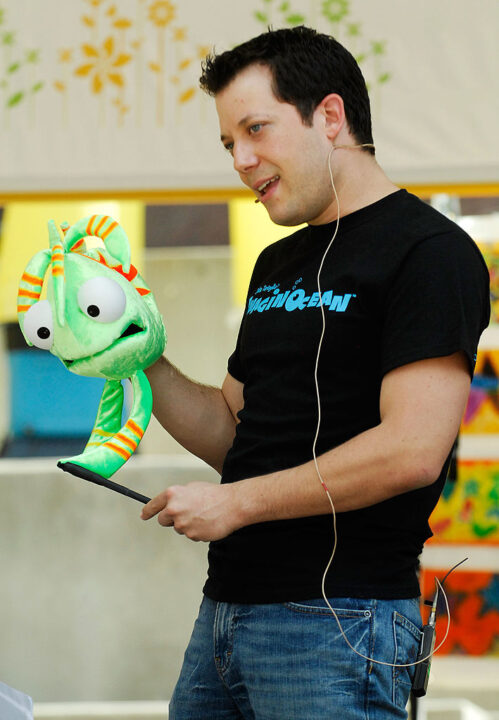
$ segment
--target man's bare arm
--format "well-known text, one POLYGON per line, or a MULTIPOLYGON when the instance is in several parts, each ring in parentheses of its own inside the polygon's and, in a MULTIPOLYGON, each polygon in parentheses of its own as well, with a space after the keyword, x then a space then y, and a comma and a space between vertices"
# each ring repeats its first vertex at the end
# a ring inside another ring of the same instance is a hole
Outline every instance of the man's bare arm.
MULTIPOLYGON (((345 443, 321 455, 318 459, 318 467, 333 499, 336 511, 343 512, 367 507, 402 493, 428 486, 436 481, 457 435, 469 392, 470 380, 465 354, 457 353, 450 356, 423 360, 400 367, 387 374, 383 380, 380 397, 380 424, 364 432, 345 443)), ((331 508, 318 478, 314 463, 311 461, 300 466, 260 477, 241 481, 236 489, 236 502, 240 510, 240 525, 267 520, 290 518, 331 512, 331 508)))
MULTIPOLYGON (((462 352, 450 356, 424 360, 400 367, 386 375, 383 381, 380 399, 381 423, 320 456, 317 463, 339 513, 372 505, 402 493, 432 484, 438 477, 457 434, 469 391, 470 379, 466 360, 462 352)), ((218 486, 205 483, 192 483, 186 486, 168 488, 145 506, 142 517, 147 519, 158 513, 158 521, 165 526, 174 525, 176 530, 195 540, 211 540, 218 539, 243 526, 264 521, 301 517, 331 512, 331 507, 319 481, 313 460, 302 465, 266 475, 218 486)))
POLYGON ((220 472, 227 452, 233 441, 237 419, 237 413, 243 406, 243 385, 228 374, 221 388, 212 387, 195 382, 183 374, 163 356, 151 367, 145 371, 153 390, 153 411, 155 416, 165 429, 184 447, 220 472))

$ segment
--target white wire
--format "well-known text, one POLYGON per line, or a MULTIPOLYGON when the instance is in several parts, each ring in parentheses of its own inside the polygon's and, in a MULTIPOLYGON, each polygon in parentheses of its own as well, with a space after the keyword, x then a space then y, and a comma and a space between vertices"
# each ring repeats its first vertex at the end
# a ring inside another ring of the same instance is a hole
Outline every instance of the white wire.
POLYGON ((317 474, 330 503, 332 512, 334 541, 332 552, 323 574, 321 587, 323 599, 331 612, 337 623, 341 634, 348 646, 359 656, 373 663, 393 667, 410 667, 426 661, 445 643, 450 627, 450 611, 447 597, 439 580, 435 578, 438 587, 444 598, 447 612, 447 625, 444 637, 440 643, 430 654, 414 662, 403 664, 397 664, 374 659, 359 652, 352 646, 343 629, 337 614, 328 600, 325 590, 326 578, 336 553, 337 545, 337 534, 336 513, 334 504, 328 488, 323 478, 318 465, 316 448, 321 426, 322 416, 320 392, 318 378, 318 369, 321 351, 326 328, 324 307, 322 301, 320 278, 325 260, 331 248, 339 230, 340 214, 340 204, 334 181, 331 165, 331 157, 335 148, 346 148, 373 147, 370 143, 361 145, 332 145, 327 160, 331 185, 335 196, 337 217, 334 232, 320 263, 317 275, 317 284, 322 321, 322 328, 316 358, 314 374, 318 413, 316 430, 312 448, 313 460, 317 474))

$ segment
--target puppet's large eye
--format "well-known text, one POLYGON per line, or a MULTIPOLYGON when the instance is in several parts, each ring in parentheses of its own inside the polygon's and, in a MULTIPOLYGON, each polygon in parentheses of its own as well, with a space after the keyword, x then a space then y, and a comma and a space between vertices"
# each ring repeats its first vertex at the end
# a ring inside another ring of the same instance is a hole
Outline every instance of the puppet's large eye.
POLYGON ((51 307, 47 300, 43 300, 34 304, 25 314, 24 319, 23 328, 25 335, 32 344, 38 348, 48 350, 52 347, 53 339, 53 319, 51 307))
POLYGON ((110 323, 119 319, 124 313, 126 305, 126 298, 125 293, 120 284, 112 279, 107 277, 102 276, 93 278, 85 282, 78 291, 78 303, 82 311, 90 318, 98 322, 105 323, 110 323))

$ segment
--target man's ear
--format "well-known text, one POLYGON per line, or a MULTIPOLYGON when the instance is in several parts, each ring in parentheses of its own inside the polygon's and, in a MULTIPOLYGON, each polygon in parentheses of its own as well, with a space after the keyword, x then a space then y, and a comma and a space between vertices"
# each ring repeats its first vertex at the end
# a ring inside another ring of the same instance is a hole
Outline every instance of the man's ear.
POLYGON ((332 93, 324 97, 315 110, 320 113, 324 129, 329 140, 334 141, 337 137, 345 125, 346 121, 343 98, 340 95, 332 93))

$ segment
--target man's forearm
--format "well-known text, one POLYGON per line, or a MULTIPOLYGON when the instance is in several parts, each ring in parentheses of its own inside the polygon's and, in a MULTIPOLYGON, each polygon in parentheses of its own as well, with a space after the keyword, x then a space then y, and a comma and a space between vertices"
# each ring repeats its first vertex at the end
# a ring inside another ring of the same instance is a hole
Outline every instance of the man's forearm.
MULTIPOLYGON (((295 467, 227 484, 197 483, 169 488, 144 507, 142 516, 145 520, 156 514, 161 525, 175 526, 176 531, 194 540, 208 541, 221 539, 239 528, 257 523, 331 513, 331 505, 321 484, 313 461, 295 467)), ((424 485, 433 479, 411 454, 400 451, 400 445, 392 430, 384 426, 377 426, 319 457, 318 466, 330 493, 336 512, 343 512, 362 508, 424 485)))
MULTIPOLYGON (((434 481, 438 475, 437 470, 428 470, 406 451, 401 451, 401 446, 387 429, 380 425, 365 432, 344 444, 321 455, 318 459, 318 468, 330 494, 337 512, 345 512, 373 505, 401 493, 422 487, 434 481)), ((259 522, 331 513, 331 506, 316 469, 314 460, 299 466, 234 483, 233 501, 237 509, 238 525, 242 526, 259 522)))
MULTIPOLYGON (((338 512, 344 512, 370 506, 394 496, 429 485, 437 479, 456 437, 468 395, 470 382, 466 360, 459 352, 449 357, 429 359, 398 368, 384 377, 380 399, 381 423, 339 446, 326 452, 318 458, 318 467, 338 512)), ((330 505, 320 482, 314 462, 310 461, 302 465, 235 483, 233 500, 237 509, 238 523, 242 525, 263 521, 298 517, 330 512, 330 505)))
POLYGON ((164 428, 185 448, 205 461, 220 472, 226 454, 232 443, 235 431, 235 421, 220 389, 198 383, 185 376, 163 356, 151 367, 145 371, 153 390, 153 413, 164 428))

